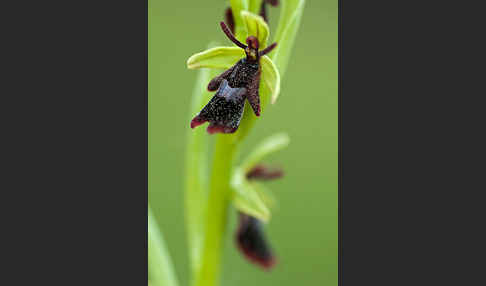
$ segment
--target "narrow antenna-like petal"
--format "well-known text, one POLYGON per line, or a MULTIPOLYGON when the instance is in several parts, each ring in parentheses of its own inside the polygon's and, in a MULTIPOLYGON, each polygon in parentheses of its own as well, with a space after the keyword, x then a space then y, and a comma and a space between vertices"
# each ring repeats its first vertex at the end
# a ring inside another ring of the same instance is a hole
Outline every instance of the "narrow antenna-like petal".
POLYGON ((227 25, 232 33, 234 33, 234 25, 235 27, 233 15, 231 7, 228 7, 225 12, 225 20, 227 25))
POLYGON ((247 46, 237 40, 236 38, 231 32, 224 22, 220 22, 220 25, 223 31, 230 40, 238 46, 243 49, 246 49, 247 46))
POLYGON ((271 180, 281 178, 284 174, 282 169, 271 169, 265 166, 261 165, 258 165, 254 167, 246 174, 247 179, 250 180, 271 180))
POLYGON ((267 47, 263 50, 259 51, 259 56, 262 56, 267 54, 273 50, 277 45, 276 41, 275 43, 272 44, 267 47))

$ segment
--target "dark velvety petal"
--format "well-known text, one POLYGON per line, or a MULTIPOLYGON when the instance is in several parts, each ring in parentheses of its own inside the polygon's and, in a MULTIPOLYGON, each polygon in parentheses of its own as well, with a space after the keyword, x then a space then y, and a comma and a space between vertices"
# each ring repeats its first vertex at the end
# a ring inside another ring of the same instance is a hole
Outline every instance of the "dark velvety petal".
POLYGON ((248 87, 247 99, 251 106, 256 116, 260 116, 261 110, 260 103, 259 90, 260 80, 261 70, 259 69, 257 73, 253 79, 250 83, 248 87))
POLYGON ((246 88, 232 88, 228 85, 228 81, 224 79, 221 84, 217 92, 209 102, 191 122, 191 128, 194 128, 206 122, 210 123, 207 129, 208 133, 212 134, 215 133, 232 133, 237 130, 244 111, 244 105, 245 95, 247 91, 246 88))
POLYGON ((275 168, 276 169, 271 169, 265 166, 261 165, 257 165, 249 171, 246 175, 247 179, 252 180, 271 180, 279 178, 283 176, 284 175, 283 170, 275 168))
POLYGON ((265 238, 263 231, 261 222, 255 218, 239 212, 239 227, 236 236, 236 242, 239 249, 246 258, 267 270, 275 266, 276 260, 265 238))

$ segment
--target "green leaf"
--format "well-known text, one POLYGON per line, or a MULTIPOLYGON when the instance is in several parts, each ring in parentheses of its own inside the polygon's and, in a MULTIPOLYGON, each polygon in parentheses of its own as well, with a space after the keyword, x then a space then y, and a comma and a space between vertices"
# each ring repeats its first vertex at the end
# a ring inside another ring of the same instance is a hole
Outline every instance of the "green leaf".
POLYGON ((249 10, 249 1, 247 0, 230 0, 230 3, 234 19, 235 25, 235 35, 237 39, 244 43, 246 38, 246 33, 242 18, 241 17, 241 11, 245 10, 249 10))
POLYGON ((260 193, 257 189, 254 184, 245 179, 245 172, 241 169, 236 169, 232 180, 231 184, 233 191, 234 196, 233 201, 234 206, 240 211, 246 214, 250 215, 263 221, 268 222, 270 218, 270 211, 260 193))
POLYGON ((152 286, 177 286, 178 284, 174 272, 170 257, 168 252, 161 232, 160 232, 149 205, 148 210, 148 273, 150 280, 152 286))
POLYGON ((270 53, 272 59, 278 68, 282 77, 285 72, 289 58, 290 58, 293 45, 300 23, 303 12, 305 0, 288 0, 283 2, 275 40, 278 44, 274 51, 270 53))
POLYGON ((260 58, 262 70, 262 79, 265 85, 270 92, 271 96, 271 104, 275 103, 277 99, 280 92, 280 75, 279 71, 271 59, 266 56, 260 58))
POLYGON ((267 138, 259 145, 255 149, 244 161, 241 167, 244 173, 246 173, 249 171, 265 157, 288 146, 290 141, 289 136, 285 133, 279 133, 271 136, 267 138))
POLYGON ((269 28, 267 24, 262 17, 253 13, 246 11, 241 11, 241 16, 245 25, 246 30, 249 37, 251 35, 257 37, 259 44, 259 49, 263 49, 267 46, 267 42, 269 37, 269 28))
POLYGON ((245 56, 244 50, 238 47, 215 47, 193 55, 187 60, 187 66, 189 69, 206 68, 212 68, 227 69, 232 66, 238 61, 245 56))

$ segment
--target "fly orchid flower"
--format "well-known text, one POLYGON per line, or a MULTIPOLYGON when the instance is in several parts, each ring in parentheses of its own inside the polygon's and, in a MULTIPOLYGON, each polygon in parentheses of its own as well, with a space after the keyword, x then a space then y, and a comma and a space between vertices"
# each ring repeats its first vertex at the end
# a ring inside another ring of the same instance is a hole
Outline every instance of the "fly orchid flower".
POLYGON ((206 122, 210 123, 207 129, 208 133, 234 133, 238 128, 244 112, 245 99, 248 101, 255 115, 260 117, 261 109, 260 91, 261 87, 260 80, 263 79, 264 92, 263 96, 267 97, 271 93, 273 102, 278 95, 280 87, 280 77, 277 69, 271 60, 266 55, 276 47, 276 43, 266 46, 268 35, 268 26, 261 17, 245 11, 240 12, 247 23, 248 36, 246 40, 246 45, 240 42, 232 33, 224 22, 220 23, 222 30, 231 41, 238 47, 217 47, 195 55, 189 58, 187 63, 189 68, 207 67, 212 68, 227 68, 224 72, 210 81, 207 90, 216 92, 212 99, 191 121, 191 128, 194 128, 206 122))
POLYGON ((232 133, 236 131, 243 114, 244 103, 246 98, 250 104, 256 116, 260 116, 260 105, 259 90, 261 70, 260 63, 260 58, 271 51, 276 47, 276 42, 260 51, 258 39, 254 36, 248 36, 246 40, 247 46, 236 39, 224 22, 219 22, 223 31, 230 40, 245 51, 246 57, 240 60, 230 68, 210 81, 207 88, 210 91, 217 91, 210 101, 194 118, 191 122, 191 129, 207 121, 211 122, 207 129, 208 133, 213 133, 217 132, 226 133, 232 133))
POLYGON ((265 140, 253 150, 237 169, 235 169, 231 183, 231 187, 233 191, 233 204, 238 212, 239 216, 239 225, 236 231, 235 240, 237 247, 245 258, 267 270, 275 266, 276 260, 270 245, 265 237, 264 232, 263 225, 270 220, 270 208, 275 204, 275 200, 270 191, 265 188, 261 181, 267 181, 279 178, 283 176, 282 169, 270 168, 260 163, 264 157, 284 148, 289 145, 289 138, 287 134, 275 134, 265 140))
MULTIPOLYGON (((264 268, 262 269, 268 270, 276 264, 276 259, 270 246, 264 234, 262 221, 257 218, 240 211, 239 214, 239 224, 235 238, 237 246, 243 255, 251 262, 255 263, 264 268)), ((246 179, 250 181, 265 180, 270 180, 280 178, 283 174, 282 170, 276 169, 277 170, 272 170, 262 165, 257 165, 246 174, 246 179)))

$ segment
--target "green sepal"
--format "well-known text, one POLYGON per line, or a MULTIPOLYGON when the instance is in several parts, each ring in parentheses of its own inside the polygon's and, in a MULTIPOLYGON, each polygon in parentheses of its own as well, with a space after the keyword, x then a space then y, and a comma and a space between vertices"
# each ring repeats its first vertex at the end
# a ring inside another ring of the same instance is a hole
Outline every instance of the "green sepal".
POLYGON ((231 182, 231 185, 233 193, 233 198, 232 200, 235 208, 244 213, 254 217, 264 222, 268 222, 271 216, 269 208, 267 205, 266 200, 269 200, 263 198, 260 191, 258 190, 258 186, 251 182, 246 179, 245 172, 241 169, 235 169, 231 182))
POLYGON ((238 61, 246 56, 244 50, 238 47, 215 47, 193 55, 187 60, 187 68, 191 69, 204 68, 210 68, 227 69, 234 65, 238 61))
MULTIPOLYGON (((260 62, 262 69, 262 79, 269 91, 271 96, 271 102, 273 105, 276 101, 280 92, 280 75, 279 71, 276 66, 270 58, 266 56, 260 57, 260 62)), ((265 94, 262 96, 265 97, 265 94)))

